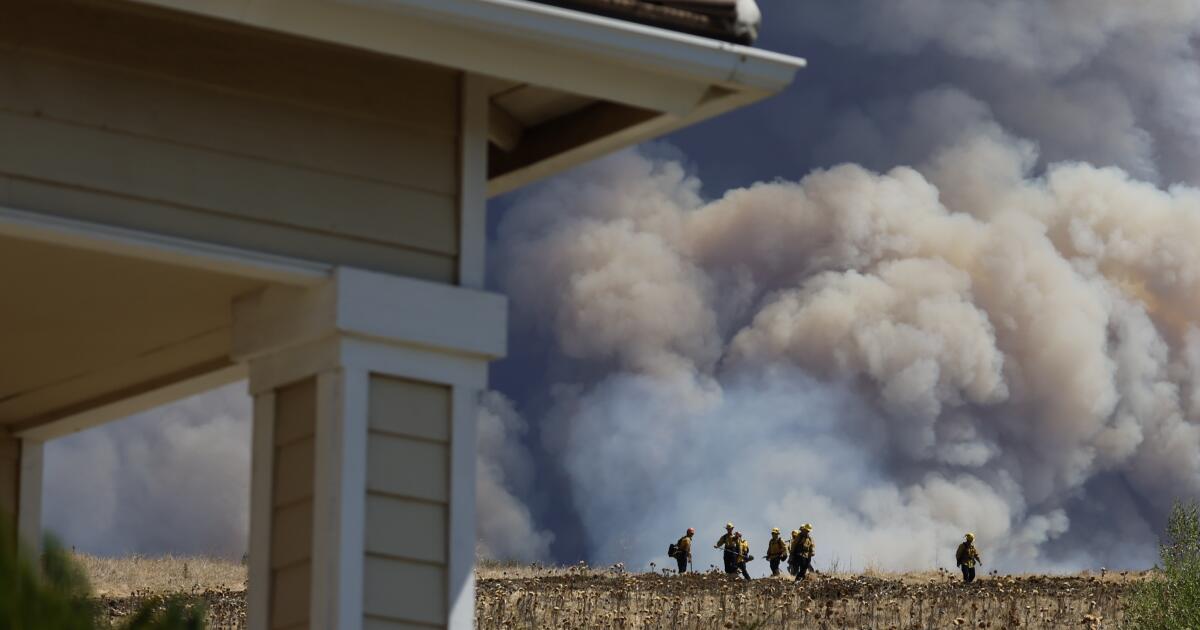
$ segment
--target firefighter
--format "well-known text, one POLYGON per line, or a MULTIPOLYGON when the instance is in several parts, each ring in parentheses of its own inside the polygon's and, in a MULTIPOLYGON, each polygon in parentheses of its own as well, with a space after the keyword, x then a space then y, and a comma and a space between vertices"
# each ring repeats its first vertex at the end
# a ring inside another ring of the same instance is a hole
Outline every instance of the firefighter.
POLYGON ((747 563, 753 558, 750 555, 750 545, 747 539, 744 538, 740 532, 736 532, 735 537, 738 542, 737 569, 746 580, 752 579, 748 572, 747 563))
POLYGON ((735 536, 734 527, 732 523, 727 523, 725 527, 726 532, 717 542, 714 546, 714 549, 723 548, 723 557, 725 573, 731 575, 737 574, 737 560, 740 550, 740 546, 735 536))
POLYGON ((770 565, 772 576, 777 576, 780 574, 779 565, 788 555, 788 547, 784 540, 780 537, 780 530, 777 528, 772 528, 771 533, 771 538, 767 549, 766 556, 770 565))
POLYGON ((695 533, 695 528, 688 528, 684 536, 679 539, 676 544, 676 554, 675 558, 678 565, 678 573, 681 575, 686 573, 692 558, 691 551, 691 543, 695 533))
POLYGON ((964 583, 969 584, 975 580, 975 568, 976 564, 982 564, 981 558, 974 544, 975 535, 969 532, 964 535, 964 540, 958 547, 955 554, 957 564, 961 569, 964 583))
POLYGON ((796 582, 806 578, 807 571, 811 568, 811 561, 814 554, 815 546, 811 536, 812 526, 811 524, 806 523, 800 527, 798 539, 793 543, 790 553, 789 562, 796 566, 796 582))
POLYGON ((788 571, 790 575, 794 576, 797 574, 798 568, 795 559, 792 554, 792 550, 795 549, 800 535, 800 530, 796 529, 791 531, 791 538, 788 544, 788 571))

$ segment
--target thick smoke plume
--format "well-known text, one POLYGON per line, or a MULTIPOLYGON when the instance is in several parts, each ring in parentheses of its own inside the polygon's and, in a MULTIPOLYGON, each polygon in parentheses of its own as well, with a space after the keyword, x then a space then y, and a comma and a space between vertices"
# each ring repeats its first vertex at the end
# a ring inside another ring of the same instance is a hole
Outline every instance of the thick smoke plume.
POLYGON ((761 544, 768 527, 815 523, 826 560, 903 569, 930 567, 967 529, 977 532, 1001 568, 1136 564, 1152 558, 1156 520, 1175 498, 1200 494, 1200 362, 1200 190, 1184 187, 1162 190, 1115 169, 1056 163, 1037 176, 1035 148, 983 124, 920 167, 877 173, 850 164, 816 172, 798 183, 762 183, 706 203, 681 165, 630 152, 590 165, 519 200, 501 227, 502 284, 528 334, 556 348, 577 377, 561 386, 546 418, 546 448, 559 455, 596 560, 643 562, 661 555, 659 544, 690 524, 712 533, 730 518, 761 544), (1097 511, 1096 497, 1119 509, 1097 511))
POLYGON ((239 559, 246 550, 249 476, 250 402, 243 385, 232 385, 109 425, 50 442, 46 448, 44 519, 46 529, 80 551, 109 555, 140 554, 204 554, 239 559))
POLYGON ((1200 494, 1197 293, 1198 192, 1200 165, 1199 1, 850 0, 843 2, 765 2, 764 46, 811 57, 795 91, 727 124, 679 138, 706 175, 725 185, 779 173, 801 181, 762 183, 725 193, 699 184, 678 161, 627 153, 518 197, 502 225, 497 263, 501 287, 512 295, 521 347, 553 347, 533 354, 549 399, 522 401, 551 463, 542 470, 571 480, 547 523, 569 503, 587 532, 582 546, 594 560, 644 562, 688 523, 712 532, 732 517, 760 541, 767 526, 823 522, 825 559, 906 569, 942 562, 962 530, 976 529, 1006 569, 1150 564, 1161 516, 1172 499, 1200 494))
MULTIPOLYGON (((237 383, 114 423, 48 443, 46 456, 44 517, 46 529, 79 551, 104 555, 150 554, 194 554, 239 559, 247 552, 251 419, 251 400, 245 391, 245 383, 237 383)), ((479 458, 477 473, 480 553, 485 557, 548 561, 552 534, 535 529, 530 511, 518 496, 527 496, 533 484, 529 452, 519 443, 527 428, 505 397, 490 391, 482 397, 478 422, 479 458)))
POLYGON ((919 99, 922 92, 948 84, 982 102, 1005 128, 1020 136, 1038 140, 1046 162, 1082 159, 1098 164, 1119 166, 1137 177, 1154 182, 1198 181, 1200 177, 1200 68, 1195 43, 1200 30, 1200 3, 1195 0, 1155 0, 1149 3, 1120 0, 848 0, 844 2, 771 2, 764 7, 768 25, 778 25, 770 45, 818 56, 812 68, 830 74, 829 86, 805 87, 825 99, 823 111, 804 113, 832 123, 832 133, 820 139, 816 155, 878 166, 881 158, 909 164, 927 158, 929 147, 957 132, 959 120, 923 106, 919 99), (836 57, 813 48, 822 40, 835 46, 836 57), (849 50, 860 56, 848 64, 842 58, 849 50))
POLYGON ((530 451, 521 444, 529 428, 508 399, 496 392, 488 391, 481 397, 478 425, 477 500, 478 555, 490 559, 534 561, 550 561, 550 547, 554 537, 551 533, 537 529, 533 515, 523 499, 533 493, 534 469, 530 451))

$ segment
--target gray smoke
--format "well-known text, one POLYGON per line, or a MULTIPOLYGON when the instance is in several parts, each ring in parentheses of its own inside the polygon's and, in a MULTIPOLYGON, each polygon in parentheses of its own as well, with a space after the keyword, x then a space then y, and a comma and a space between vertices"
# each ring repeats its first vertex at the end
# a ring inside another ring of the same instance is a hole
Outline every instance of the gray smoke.
POLYGON ((1196 355, 1200 328, 1200 190, 1180 186, 1166 191, 1114 169, 1061 162, 1036 175, 1036 148, 984 122, 919 167, 876 173, 850 164, 815 173, 798 182, 762 183, 704 203, 697 182, 677 163, 628 152, 581 169, 520 199, 500 227, 501 282, 527 335, 550 344, 567 360, 595 367, 560 393, 545 419, 548 451, 560 454, 596 560, 644 562, 660 555, 658 544, 690 524, 715 533, 728 518, 753 534, 813 521, 828 559, 900 569, 928 567, 968 529, 978 533, 1001 568, 1066 568, 1094 562, 1125 566, 1151 561, 1156 520, 1175 498, 1200 494, 1200 415, 1196 355), (1132 509, 1094 519, 1086 503, 1100 494, 1126 498, 1132 509), (1096 539, 1118 531, 1136 536, 1116 547, 1095 547, 1096 539))
POLYGON ((239 559, 246 550, 249 475, 250 403, 244 384, 232 385, 112 424, 49 442, 45 449, 44 524, 47 530, 80 551, 109 555, 140 554, 204 554, 239 559))
POLYGON ((951 85, 986 103, 999 122, 1017 135, 1040 141, 1047 162, 1080 158, 1104 165, 1116 165, 1144 180, 1158 182, 1200 182, 1200 70, 1194 40, 1200 29, 1200 3, 1195 0, 1155 0, 1147 3, 1122 0, 850 0, 843 2, 775 2, 766 4, 767 23, 781 25, 772 44, 805 50, 794 42, 825 42, 886 58, 890 63, 836 69, 862 84, 883 86, 889 96, 834 104, 830 115, 840 136, 829 138, 829 151, 851 161, 878 160, 878 154, 852 152, 862 140, 879 144, 883 154, 912 162, 911 154, 889 150, 892 138, 913 135, 905 123, 931 121, 942 131, 954 128, 954 118, 941 123, 911 99, 913 90, 923 91, 935 83, 951 85))
MULTIPOLYGON (((80 551, 102 555, 157 554, 196 554, 238 559, 247 551, 251 422, 251 400, 240 382, 113 423, 47 443, 44 512, 46 530, 80 551)), ((553 535, 535 528, 530 511, 516 496, 530 492, 532 482, 529 452, 519 442, 527 428, 507 400, 496 392, 483 395, 478 424, 479 458, 477 473, 480 553, 484 556, 531 561, 547 561, 553 535)))
POLYGON ((548 561, 554 536, 549 532, 537 529, 531 512, 522 499, 533 491, 534 474, 531 453, 522 443, 528 430, 526 422, 517 414, 509 400, 499 393, 490 391, 482 395, 477 429, 479 456, 477 464, 477 555, 491 559, 533 561, 548 561))

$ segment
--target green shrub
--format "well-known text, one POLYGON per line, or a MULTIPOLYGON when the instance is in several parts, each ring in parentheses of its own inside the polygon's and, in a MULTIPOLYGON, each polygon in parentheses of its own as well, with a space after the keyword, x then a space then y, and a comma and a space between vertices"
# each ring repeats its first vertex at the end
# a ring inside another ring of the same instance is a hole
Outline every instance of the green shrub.
POLYGON ((1168 522, 1167 539, 1160 547, 1161 571, 1138 588, 1132 597, 1127 617, 1131 627, 1151 630, 1200 629, 1200 505, 1193 503, 1175 505, 1168 522))
MULTIPOLYGON (((98 630, 112 628, 92 597, 90 586, 83 572, 66 551, 52 539, 47 539, 40 566, 34 555, 12 543, 15 537, 8 528, 0 526, 0 628, 16 630, 98 630)), ((123 630, 202 630, 204 626, 204 609, 178 598, 168 598, 147 603, 119 626, 123 630)), ((0 524, 9 519, 0 514, 0 524)))

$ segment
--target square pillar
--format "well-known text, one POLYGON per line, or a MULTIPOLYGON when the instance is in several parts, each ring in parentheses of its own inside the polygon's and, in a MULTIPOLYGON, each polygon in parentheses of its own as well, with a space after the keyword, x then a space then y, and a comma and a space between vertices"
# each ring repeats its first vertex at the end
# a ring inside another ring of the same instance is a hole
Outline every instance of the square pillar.
POLYGON ((254 411, 250 546, 249 627, 253 630, 292 628, 371 629, 422 627, 472 628, 474 616, 473 577, 475 542, 475 425, 478 394, 486 385, 487 362, 505 353, 506 298, 486 292, 343 268, 324 286, 308 290, 273 288, 239 299, 234 306, 233 356, 248 363, 254 411))
POLYGON ((11 519, 9 525, 23 544, 36 551, 40 550, 42 539, 41 524, 43 467, 43 441, 5 435, 0 437, 0 518, 11 519))

